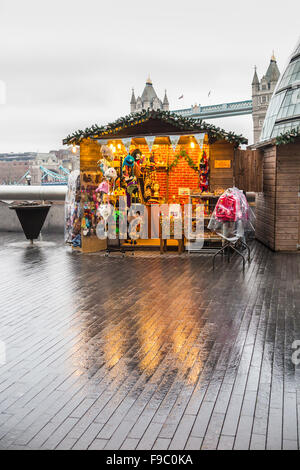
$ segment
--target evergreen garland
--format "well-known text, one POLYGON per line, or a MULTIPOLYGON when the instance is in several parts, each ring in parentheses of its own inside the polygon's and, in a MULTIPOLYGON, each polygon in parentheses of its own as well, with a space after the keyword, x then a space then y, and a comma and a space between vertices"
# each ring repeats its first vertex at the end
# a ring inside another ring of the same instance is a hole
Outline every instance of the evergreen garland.
POLYGON ((188 164, 194 171, 199 172, 199 168, 198 167, 193 161, 191 157, 190 158, 186 151, 182 150, 181 150, 179 154, 176 154, 174 159, 172 163, 167 167, 167 171, 169 172, 174 168, 176 167, 179 162, 180 159, 183 158, 187 161, 188 164))
POLYGON ((173 125, 182 131, 191 131, 196 133, 201 132, 207 132, 211 142, 218 140, 224 140, 237 146, 241 144, 247 144, 248 140, 241 135, 237 135, 232 132, 227 132, 224 130, 211 124, 206 123, 201 119, 194 119, 182 116, 178 114, 169 111, 155 110, 143 110, 137 113, 132 113, 104 126, 99 126, 95 124, 84 130, 79 130, 69 135, 63 140, 63 144, 78 144, 84 139, 91 137, 96 138, 113 136, 118 134, 122 129, 137 125, 152 118, 153 119, 157 118, 173 125))
POLYGON ((295 139, 300 136, 300 126, 298 126, 298 127, 281 134, 280 135, 276 137, 276 145, 285 145, 294 142, 295 139))

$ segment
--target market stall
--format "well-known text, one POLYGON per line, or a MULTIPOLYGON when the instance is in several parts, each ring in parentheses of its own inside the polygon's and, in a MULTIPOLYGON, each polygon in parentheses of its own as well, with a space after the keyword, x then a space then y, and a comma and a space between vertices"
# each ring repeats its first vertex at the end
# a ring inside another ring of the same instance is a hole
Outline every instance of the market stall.
MULTIPOLYGON (((75 246, 85 252, 90 252, 107 249, 107 239, 100 239, 97 234, 97 226, 100 220, 106 220, 111 216, 109 207, 113 206, 117 230, 121 221, 122 214, 119 210, 119 196, 123 197, 127 208, 136 203, 144 204, 148 212, 148 221, 146 228, 141 225, 139 239, 132 241, 129 234, 119 233, 118 243, 144 245, 161 247, 160 234, 161 230, 151 216, 151 208, 162 204, 183 205, 189 202, 196 208, 196 204, 202 204, 205 220, 209 219, 219 196, 228 188, 234 186, 234 164, 235 152, 239 145, 248 143, 244 137, 228 132, 209 124, 164 111, 144 111, 127 116, 105 126, 101 127, 95 125, 83 131, 78 131, 64 139, 64 144, 80 147, 80 181, 74 201, 80 201, 80 209, 69 212, 76 215, 68 218, 67 223, 70 235, 68 241, 72 244, 76 236, 75 246), (75 229, 72 239, 72 225, 75 229), (78 225, 81 229, 79 238, 78 225)), ((205 247, 218 241, 217 237, 212 236, 210 230, 205 230, 205 247)))

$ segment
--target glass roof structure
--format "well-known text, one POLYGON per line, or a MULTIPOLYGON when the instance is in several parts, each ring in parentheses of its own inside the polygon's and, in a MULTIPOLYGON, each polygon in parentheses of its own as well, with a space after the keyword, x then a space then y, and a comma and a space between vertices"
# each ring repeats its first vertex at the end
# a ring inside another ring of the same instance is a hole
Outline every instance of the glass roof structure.
POLYGON ((260 140, 261 142, 269 140, 277 136, 290 130, 295 129, 300 126, 300 39, 295 49, 289 59, 288 63, 279 79, 273 95, 270 102, 265 119, 261 134, 260 140))

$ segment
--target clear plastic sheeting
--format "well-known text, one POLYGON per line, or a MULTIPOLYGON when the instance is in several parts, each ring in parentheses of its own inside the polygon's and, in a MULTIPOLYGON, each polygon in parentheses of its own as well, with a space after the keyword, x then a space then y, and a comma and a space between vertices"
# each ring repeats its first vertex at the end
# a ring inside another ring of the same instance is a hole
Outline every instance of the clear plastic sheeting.
POLYGON ((228 189, 220 196, 208 225, 208 228, 226 240, 239 240, 237 239, 245 240, 245 232, 249 232, 253 231, 253 226, 250 219, 250 209, 246 197, 242 191, 235 187, 228 189))
POLYGON ((82 218, 80 199, 81 201, 80 182, 80 174, 78 170, 75 170, 70 173, 68 180, 68 187, 66 195, 65 204, 65 243, 71 244, 74 247, 81 247, 81 216, 82 218))

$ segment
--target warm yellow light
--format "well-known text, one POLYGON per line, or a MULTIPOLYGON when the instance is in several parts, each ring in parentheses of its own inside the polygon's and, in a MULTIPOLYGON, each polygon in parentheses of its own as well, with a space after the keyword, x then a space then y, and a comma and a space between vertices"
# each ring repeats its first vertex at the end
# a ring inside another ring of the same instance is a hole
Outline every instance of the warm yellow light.
POLYGON ((73 145, 72 150, 73 153, 76 153, 77 152, 77 148, 76 145, 73 145))
POLYGON ((121 149, 121 145, 120 142, 117 146, 118 149, 121 149))
POLYGON ((195 143, 193 142, 191 142, 190 145, 191 148, 195 148, 195 143))

